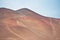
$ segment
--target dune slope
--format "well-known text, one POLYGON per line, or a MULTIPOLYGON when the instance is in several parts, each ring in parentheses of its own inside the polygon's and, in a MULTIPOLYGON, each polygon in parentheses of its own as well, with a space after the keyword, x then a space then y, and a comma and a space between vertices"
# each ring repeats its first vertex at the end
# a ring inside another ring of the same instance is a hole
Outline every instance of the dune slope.
POLYGON ((60 40, 60 19, 52 18, 42 16, 26 8, 24 8, 14 11, 10 9, 4 8, 0 8, 0 40, 60 40))

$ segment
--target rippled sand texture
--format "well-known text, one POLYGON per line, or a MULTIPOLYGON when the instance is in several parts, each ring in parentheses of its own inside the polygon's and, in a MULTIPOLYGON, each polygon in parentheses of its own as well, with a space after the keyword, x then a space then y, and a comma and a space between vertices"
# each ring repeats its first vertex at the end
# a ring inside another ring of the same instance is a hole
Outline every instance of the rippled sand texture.
POLYGON ((60 40, 60 19, 52 18, 42 16, 26 8, 23 8, 19 10, 14 11, 10 9, 4 8, 0 8, 0 40, 60 40))

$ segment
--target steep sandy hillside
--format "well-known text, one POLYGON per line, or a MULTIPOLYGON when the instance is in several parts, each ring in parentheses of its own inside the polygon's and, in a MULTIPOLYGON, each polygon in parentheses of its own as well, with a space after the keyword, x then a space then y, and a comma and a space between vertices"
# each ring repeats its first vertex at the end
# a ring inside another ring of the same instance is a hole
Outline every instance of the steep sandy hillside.
POLYGON ((0 8, 0 40, 60 40, 60 19, 52 18, 42 16, 26 8, 23 8, 19 10, 15 11, 14 11, 10 9, 4 8, 0 8))

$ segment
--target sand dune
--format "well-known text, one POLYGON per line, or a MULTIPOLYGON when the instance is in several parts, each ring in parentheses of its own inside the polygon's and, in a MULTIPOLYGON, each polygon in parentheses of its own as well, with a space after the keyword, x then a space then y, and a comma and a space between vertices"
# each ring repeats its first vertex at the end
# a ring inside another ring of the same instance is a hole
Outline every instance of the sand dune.
POLYGON ((4 8, 0 8, 0 40, 60 40, 60 19, 55 18, 45 17, 36 13, 37 12, 34 12, 26 8, 23 8, 15 11, 10 9, 4 8))

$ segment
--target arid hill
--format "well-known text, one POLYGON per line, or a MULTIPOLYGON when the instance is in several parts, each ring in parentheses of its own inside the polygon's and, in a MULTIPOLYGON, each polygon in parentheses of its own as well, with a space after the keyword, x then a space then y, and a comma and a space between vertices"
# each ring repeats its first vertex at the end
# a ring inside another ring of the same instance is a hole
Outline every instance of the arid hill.
POLYGON ((34 12, 26 8, 23 8, 15 11, 10 9, 4 8, 0 8, 0 40, 60 40, 60 19, 55 18, 45 17, 34 12))

